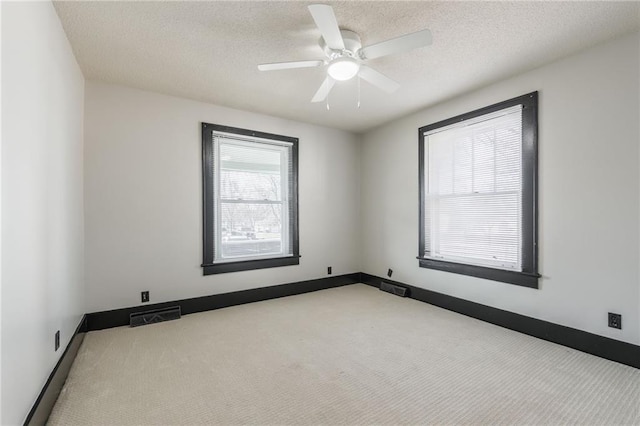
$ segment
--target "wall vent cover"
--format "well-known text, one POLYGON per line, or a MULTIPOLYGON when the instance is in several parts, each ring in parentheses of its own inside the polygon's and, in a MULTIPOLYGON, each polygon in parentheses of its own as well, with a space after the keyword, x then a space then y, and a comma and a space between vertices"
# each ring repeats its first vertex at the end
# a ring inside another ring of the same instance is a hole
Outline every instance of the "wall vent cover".
POLYGON ((385 281, 381 281, 380 290, 391 293, 392 294, 403 297, 408 297, 409 295, 409 289, 404 287, 398 286, 394 284, 385 281))
POLYGON ((149 324, 166 321, 178 319, 181 317, 181 310, 180 306, 175 306, 161 309, 152 310, 130 314, 130 326, 133 327, 149 324))

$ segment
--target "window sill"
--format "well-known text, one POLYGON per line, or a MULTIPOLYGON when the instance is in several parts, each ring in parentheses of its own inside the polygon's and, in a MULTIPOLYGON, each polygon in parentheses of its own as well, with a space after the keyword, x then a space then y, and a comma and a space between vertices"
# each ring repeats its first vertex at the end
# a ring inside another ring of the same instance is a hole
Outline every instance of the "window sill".
POLYGON ((454 273, 517 285, 532 288, 538 289, 538 280, 540 276, 538 273, 534 273, 504 270, 486 267, 429 259, 421 257, 417 257, 420 267, 454 273))
POLYGON ((260 269, 293 265, 299 265, 299 256, 289 256, 287 257, 251 260, 210 264, 203 264, 203 274, 208 275, 224 273, 260 269))

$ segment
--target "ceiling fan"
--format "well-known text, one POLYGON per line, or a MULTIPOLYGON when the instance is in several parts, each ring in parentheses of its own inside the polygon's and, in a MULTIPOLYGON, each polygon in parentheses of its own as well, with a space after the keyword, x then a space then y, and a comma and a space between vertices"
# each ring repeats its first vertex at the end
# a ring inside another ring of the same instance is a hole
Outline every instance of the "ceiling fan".
POLYGON ((367 60, 404 52, 431 44, 432 39, 430 31, 426 29, 368 46, 362 47, 359 35, 352 31, 339 28, 332 6, 316 4, 307 6, 322 36, 320 44, 327 58, 321 60, 310 60, 289 62, 271 63, 258 65, 258 70, 263 71, 317 67, 327 65, 327 76, 313 97, 311 102, 323 102, 337 81, 345 81, 357 76, 371 84, 389 93, 393 92, 399 88, 400 84, 363 63, 367 60))

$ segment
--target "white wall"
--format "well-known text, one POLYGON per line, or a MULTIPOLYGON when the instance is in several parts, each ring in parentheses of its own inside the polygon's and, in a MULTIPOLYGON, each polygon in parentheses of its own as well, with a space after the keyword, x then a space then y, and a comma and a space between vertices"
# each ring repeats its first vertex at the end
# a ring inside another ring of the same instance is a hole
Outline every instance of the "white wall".
POLYGON ((85 132, 85 194, 87 311, 92 312, 138 305, 141 290, 149 290, 152 303, 235 291, 327 276, 325 267, 332 266, 334 275, 359 272, 359 137, 345 132, 118 86, 88 81, 86 89, 85 132), (299 181, 300 265, 206 276, 202 276, 202 232, 201 121, 291 136, 299 138, 299 181))
MULTIPOLYGON (((0 113, 0 333, 2 329, 2 252, 2 175, 2 114, 0 113)), ((0 334, 0 423, 2 420, 2 339, 0 334)), ((0 101, 2 98, 2 68, 1 64, 2 52, 1 34, 0 35, 0 101)), ((2 24, 2 8, 0 5, 0 34, 1 32, 2 24)), ((1 112, 1 104, 0 106, 0 110, 1 112)))
POLYGON ((51 2, 2 2, 2 250, 2 369, 2 425, 21 425, 85 312, 83 288, 83 184, 82 167, 84 80, 51 2), (61 330, 61 348, 54 353, 54 332, 61 330))
POLYGON ((363 138, 361 171, 362 193, 362 272, 383 276, 390 266, 394 271, 393 279, 435 291, 636 344, 640 344, 639 205, 639 92, 639 36, 635 34, 597 47, 554 63, 419 112, 367 133, 363 138), (540 289, 536 290, 418 267, 418 127, 536 90, 539 90, 539 205, 540 289), (623 314, 623 330, 607 328, 607 315, 609 311, 623 314))

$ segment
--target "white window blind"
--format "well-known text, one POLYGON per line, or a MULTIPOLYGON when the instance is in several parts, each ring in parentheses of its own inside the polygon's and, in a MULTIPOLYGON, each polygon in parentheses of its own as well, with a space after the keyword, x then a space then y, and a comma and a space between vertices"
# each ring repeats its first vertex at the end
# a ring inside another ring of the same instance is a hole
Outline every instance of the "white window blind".
POLYGON ((215 243, 214 252, 214 263, 288 256, 292 255, 290 224, 291 207, 289 189, 289 183, 292 178, 291 151, 292 147, 291 143, 213 133, 214 155, 214 185, 215 189, 214 230, 215 243))
POLYGON ((425 258, 518 271, 522 269, 522 105, 518 105, 431 131, 424 134, 425 194, 424 218, 425 232, 425 258))

